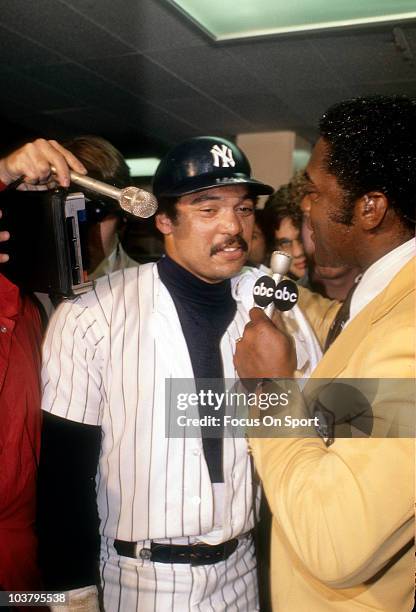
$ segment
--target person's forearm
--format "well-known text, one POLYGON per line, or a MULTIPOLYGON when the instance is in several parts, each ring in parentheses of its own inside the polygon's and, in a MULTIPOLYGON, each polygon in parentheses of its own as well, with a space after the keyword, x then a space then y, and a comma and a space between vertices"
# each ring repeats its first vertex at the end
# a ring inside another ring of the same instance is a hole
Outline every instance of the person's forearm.
POLYGON ((77 423, 45 413, 42 436, 42 446, 39 471, 38 508, 39 554, 44 583, 46 588, 54 590, 68 590, 98 584, 98 554, 99 550, 98 519, 95 491, 95 481, 101 437, 101 428, 77 423))

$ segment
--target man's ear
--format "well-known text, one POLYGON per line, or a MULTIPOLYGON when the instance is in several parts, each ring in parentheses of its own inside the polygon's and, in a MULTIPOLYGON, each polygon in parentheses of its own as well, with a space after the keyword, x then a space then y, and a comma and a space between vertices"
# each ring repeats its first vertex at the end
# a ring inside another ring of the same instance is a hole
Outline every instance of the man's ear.
POLYGON ((155 218, 155 221, 157 229, 164 235, 170 235, 172 232, 173 223, 171 219, 165 214, 167 213, 158 213, 155 218))
POLYGON ((389 205, 386 196, 380 192, 369 192, 357 200, 355 208, 355 212, 360 221, 362 228, 366 230, 373 230, 380 226, 386 215, 389 205))

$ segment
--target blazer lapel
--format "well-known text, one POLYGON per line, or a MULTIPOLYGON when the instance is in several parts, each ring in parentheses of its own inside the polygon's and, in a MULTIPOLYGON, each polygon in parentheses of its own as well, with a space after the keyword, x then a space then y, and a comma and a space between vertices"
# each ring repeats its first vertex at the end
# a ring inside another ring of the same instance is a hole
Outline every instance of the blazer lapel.
POLYGON ((341 333, 325 354, 312 374, 312 378, 335 378, 344 370, 351 356, 361 339, 365 337, 367 330, 377 321, 383 317, 410 292, 414 291, 415 259, 413 259, 405 265, 384 290, 365 307, 341 333))

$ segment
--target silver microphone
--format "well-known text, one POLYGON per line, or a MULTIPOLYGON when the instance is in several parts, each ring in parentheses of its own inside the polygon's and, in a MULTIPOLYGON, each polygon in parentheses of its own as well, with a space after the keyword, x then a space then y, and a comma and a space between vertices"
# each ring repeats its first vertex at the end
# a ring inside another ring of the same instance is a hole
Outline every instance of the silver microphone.
MULTIPOLYGON (((118 201, 121 208, 127 212, 139 217, 144 218, 150 217, 156 213, 158 206, 157 201, 154 195, 144 190, 134 186, 130 186, 122 189, 117 188, 90 177, 79 174, 71 170, 70 177, 72 182, 89 190, 109 197, 118 201)), ((57 171, 52 166, 52 173, 57 171)))
MULTIPOLYGON (((280 282, 283 277, 289 270, 291 263, 292 257, 288 253, 280 251, 274 251, 271 256, 270 266, 272 273, 272 277, 276 284, 276 285, 280 282)), ((265 314, 271 318, 274 308, 273 301, 264 309, 265 314)))

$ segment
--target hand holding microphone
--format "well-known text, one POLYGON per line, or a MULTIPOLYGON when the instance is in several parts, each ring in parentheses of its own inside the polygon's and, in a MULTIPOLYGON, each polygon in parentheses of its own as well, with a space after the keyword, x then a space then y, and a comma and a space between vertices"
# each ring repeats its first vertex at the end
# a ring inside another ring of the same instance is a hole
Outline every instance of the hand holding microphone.
POLYGON ((71 181, 94 192, 102 194, 117 200, 122 208, 133 215, 145 218, 152 216, 157 211, 157 200, 152 194, 133 186, 121 190, 86 176, 87 170, 79 160, 69 151, 53 140, 38 139, 35 141, 27 144, 0 160, 0 182, 9 188, 44 189, 58 184, 64 187, 68 187, 71 181), (51 181, 51 172, 56 176, 51 181))
POLYGON ((53 182, 65 187, 70 185, 70 171, 73 170, 81 174, 86 174, 87 170, 79 160, 69 151, 54 140, 47 140, 39 138, 33 142, 28 143, 8 155, 0 160, 0 180, 5 186, 16 187, 20 184, 20 189, 31 189, 35 190, 46 189, 51 181, 51 165, 55 170, 56 177, 53 182))
POLYGON ((294 307, 298 298, 298 292, 296 284, 290 280, 281 280, 288 271, 291 263, 291 256, 284 252, 274 251, 271 257, 271 267, 272 275, 261 276, 254 285, 253 294, 255 305, 260 307, 263 311, 256 307, 250 310, 250 321, 246 326, 241 341, 237 343, 234 358, 235 367, 241 379, 255 380, 281 378, 291 378, 296 368, 296 353, 292 339, 287 333, 283 323, 280 319, 271 321, 273 310, 287 311, 294 307))
MULTIPOLYGON (((134 186, 130 186, 122 189, 117 188, 90 177, 81 175, 71 170, 70 177, 72 182, 89 190, 114 199, 118 201, 122 209, 129 213, 142 218, 148 218, 155 214, 158 206, 157 201, 153 194, 134 186)), ((51 171, 55 171, 54 166, 51 171)))

